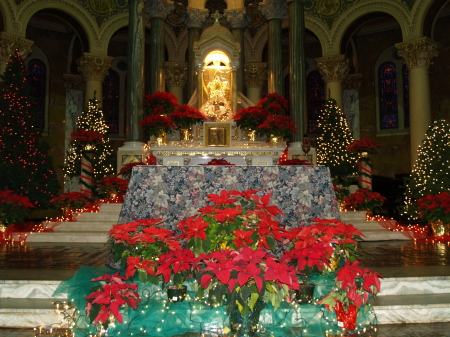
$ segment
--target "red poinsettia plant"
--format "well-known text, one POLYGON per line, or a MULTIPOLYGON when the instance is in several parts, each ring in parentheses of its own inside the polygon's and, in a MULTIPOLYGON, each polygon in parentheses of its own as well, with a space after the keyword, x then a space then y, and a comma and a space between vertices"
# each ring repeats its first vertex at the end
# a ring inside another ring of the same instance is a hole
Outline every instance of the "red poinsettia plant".
POLYGON ((208 163, 204 164, 199 164, 202 165, 211 165, 215 166, 226 165, 235 165, 233 164, 232 164, 223 158, 219 159, 215 158, 211 160, 208 163))
POLYGON ((155 114, 156 115, 167 115, 171 113, 176 109, 178 105, 178 101, 177 97, 173 94, 167 92, 163 92, 157 91, 156 93, 149 95, 144 95, 144 109, 147 115, 155 114))
POLYGON ((344 328, 348 330, 355 330, 355 326, 357 313, 363 304, 366 304, 370 298, 376 295, 380 290, 380 279, 382 276, 376 272, 361 267, 359 261, 350 262, 349 259, 336 273, 336 284, 337 288, 324 297, 319 303, 325 305, 328 310, 334 309, 337 313, 338 321, 342 323, 344 328), (355 318, 351 321, 348 316, 355 318))
POLYGON ((84 147, 89 146, 94 146, 98 145, 103 144, 103 139, 104 135, 100 132, 90 130, 80 129, 79 130, 75 130, 71 132, 69 141, 73 143, 78 144, 84 147))
POLYGON ((143 129, 144 133, 149 136, 158 137, 160 136, 162 132, 168 134, 173 133, 176 126, 169 117, 167 117, 157 114, 153 114, 148 116, 138 123, 143 129))
POLYGON ((270 114, 281 115, 285 115, 288 113, 289 103, 287 99, 286 99, 282 96, 276 93, 270 93, 264 98, 259 101, 257 105, 262 108, 268 110, 270 114))
POLYGON ((359 189, 354 193, 350 194, 349 196, 344 199, 345 203, 345 209, 351 210, 362 211, 372 211, 374 208, 381 207, 386 199, 380 193, 376 192, 366 189, 359 189))
POLYGON ((240 109, 233 117, 233 118, 236 123, 237 127, 243 130, 250 131, 254 131, 252 130, 258 131, 258 126, 262 124, 266 119, 269 115, 269 111, 259 106, 251 106, 244 109, 240 109))
POLYGON ((272 114, 267 117, 263 123, 259 125, 257 129, 259 133, 268 137, 273 136, 279 137, 283 137, 291 135, 297 132, 296 127, 294 122, 292 122, 289 116, 274 115, 272 114))
POLYGON ((363 138, 359 140, 354 140, 352 143, 347 146, 346 150, 350 152, 356 152, 361 153, 365 152, 370 154, 374 154, 378 153, 380 146, 381 145, 370 138, 363 138))
POLYGON ((88 206, 91 201, 91 198, 89 194, 80 192, 67 192, 60 195, 54 197, 49 201, 56 207, 61 208, 66 207, 74 209, 80 209, 88 206))
POLYGON ((437 194, 429 194, 424 197, 417 200, 417 206, 420 213, 420 217, 424 219, 429 222, 433 222, 439 220, 446 224, 450 224, 450 192, 442 192, 437 194))
POLYGON ((17 223, 22 222, 28 214, 30 209, 35 207, 30 201, 29 198, 19 195, 10 190, 0 191, 0 225, 7 226, 17 223))
POLYGON ((307 160, 302 160, 295 158, 297 159, 287 159, 281 160, 276 164, 279 165, 284 166, 301 165, 314 165, 307 160))
POLYGON ((193 125, 197 123, 202 123, 206 118, 200 111, 194 108, 184 104, 185 105, 179 105, 169 116, 174 124, 175 124, 176 128, 181 129, 189 129, 193 125))
POLYGON ((101 179, 97 183, 97 191, 100 197, 104 198, 108 198, 112 195, 116 195, 116 197, 121 197, 125 194, 128 187, 129 181, 118 177, 109 177, 101 179))
POLYGON ((118 272, 113 275, 108 274, 92 279, 94 282, 99 281, 104 284, 101 284, 92 288, 92 293, 86 297, 86 314, 95 325, 102 323, 104 326, 111 321, 111 316, 115 317, 119 323, 123 321, 120 309, 128 305, 132 308, 136 309, 141 300, 139 295, 136 291, 138 287, 136 283, 125 283, 126 277, 122 276, 118 272))

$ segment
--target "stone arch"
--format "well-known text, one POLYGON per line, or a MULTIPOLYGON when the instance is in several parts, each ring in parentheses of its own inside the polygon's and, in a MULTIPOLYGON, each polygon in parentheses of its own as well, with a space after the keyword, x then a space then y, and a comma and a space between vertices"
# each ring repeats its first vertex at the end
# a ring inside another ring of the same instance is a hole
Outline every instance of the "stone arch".
POLYGON ((125 27, 129 25, 129 16, 128 12, 124 12, 114 16, 109 19, 102 25, 98 35, 99 39, 95 41, 95 50, 101 51, 105 51, 105 55, 107 55, 108 46, 112 37, 116 32, 125 27))
POLYGON ((245 62, 262 62, 264 48, 267 43, 268 37, 268 28, 266 24, 256 33, 255 37, 252 38, 249 32, 247 31, 244 32, 244 44, 245 62))
MULTIPOLYGON (((18 7, 17 13, 17 17, 15 25, 15 30, 19 35, 24 36, 25 34, 26 28, 31 17, 41 10, 52 9, 63 12, 77 21, 82 28, 87 39, 90 52, 95 53, 101 53, 96 47, 100 38, 100 32, 97 24, 94 19, 88 11, 75 1, 65 0, 59 2, 30 0, 23 3, 18 7)), ((106 49, 104 53, 99 55, 106 55, 106 49)))
POLYGON ((178 36, 177 36, 173 30, 170 26, 166 24, 165 27, 165 42, 166 48, 168 52, 168 61, 173 62, 186 62, 186 57, 185 57, 188 46, 188 32, 187 27, 183 29, 178 36))
POLYGON ((450 0, 435 0, 434 2, 430 3, 427 2, 421 6, 417 6, 417 10, 415 12, 415 16, 421 19, 421 22, 423 22, 423 26, 422 31, 418 33, 419 37, 423 36, 427 36, 434 40, 434 34, 436 21, 439 17, 440 12, 447 6, 450 4, 450 0))
POLYGON ((305 19, 305 28, 312 32, 318 39, 322 48, 322 53, 325 54, 325 46, 330 45, 331 43, 329 31, 325 24, 322 21, 315 17, 306 16, 305 19))
POLYGON ((406 6, 399 3, 388 0, 383 0, 377 1, 356 4, 347 10, 345 14, 340 16, 331 29, 328 40, 324 50, 324 56, 342 54, 343 39, 346 33, 352 26, 356 22, 366 15, 373 15, 373 13, 381 13, 388 14, 396 20, 400 26, 402 32, 403 40, 410 38, 413 30, 412 27, 412 21, 406 6))

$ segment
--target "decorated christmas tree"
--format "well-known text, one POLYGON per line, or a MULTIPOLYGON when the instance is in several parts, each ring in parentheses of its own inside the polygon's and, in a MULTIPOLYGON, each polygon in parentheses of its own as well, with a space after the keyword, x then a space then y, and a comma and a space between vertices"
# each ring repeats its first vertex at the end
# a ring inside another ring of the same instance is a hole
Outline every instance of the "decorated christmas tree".
POLYGON ((82 191, 88 188, 93 190, 96 182, 114 173, 115 171, 113 153, 110 141, 107 135, 108 127, 105 121, 102 110, 98 108, 98 102, 95 98, 88 102, 87 110, 83 111, 77 122, 77 129, 71 135, 71 147, 66 158, 64 168, 64 173, 68 176, 78 176, 82 177, 81 186, 82 191), (92 181, 91 187, 83 183, 83 177, 87 177, 86 181, 92 181), (86 164, 82 163, 84 157, 86 164))
POLYGON ((325 108, 319 122, 318 128, 320 135, 317 141, 318 146, 317 151, 317 163, 326 166, 330 168, 331 175, 335 182, 340 184, 345 182, 347 177, 356 173, 356 161, 357 159, 355 154, 346 150, 348 145, 353 142, 353 138, 344 115, 334 99, 328 99, 325 104, 325 108))
POLYGON ((33 108, 29 102, 26 77, 26 69, 23 61, 17 49, 10 58, 0 84, 0 170, 1 174, 0 185, 0 190, 10 190, 29 199, 36 208, 45 208, 53 196, 57 193, 59 186, 55 172, 53 168, 51 159, 47 154, 47 144, 41 140, 39 131, 34 127, 33 108))
POLYGON ((416 201, 428 195, 433 195, 442 192, 448 192, 450 188, 450 125, 444 118, 439 118, 431 124, 426 133, 423 141, 418 150, 418 156, 406 185, 404 211, 411 218, 415 219, 419 217, 416 201))

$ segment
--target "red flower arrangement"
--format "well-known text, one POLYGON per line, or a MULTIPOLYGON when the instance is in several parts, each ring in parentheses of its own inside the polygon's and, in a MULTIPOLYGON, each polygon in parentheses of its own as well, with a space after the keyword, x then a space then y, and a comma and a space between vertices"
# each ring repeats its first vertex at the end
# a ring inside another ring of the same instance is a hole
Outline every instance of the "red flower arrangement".
POLYGON ((172 121, 169 117, 165 117, 158 114, 153 114, 148 116, 138 123, 138 124, 142 126, 145 134, 150 136, 157 137, 161 135, 161 132, 168 134, 172 133, 174 128, 176 128, 175 124, 172 121))
POLYGON ((182 129, 188 129, 193 125, 197 123, 203 122, 206 118, 200 111, 187 105, 179 105, 169 116, 177 128, 182 129))
POLYGON ((344 199, 345 203, 345 208, 347 209, 359 211, 370 211, 377 207, 381 207, 384 202, 387 199, 377 192, 373 192, 367 189, 359 189, 354 193, 350 194, 349 196, 344 199))
POLYGON ((257 130, 258 126, 262 124, 266 119, 269 115, 269 111, 258 106, 252 106, 244 109, 239 109, 237 113, 232 117, 236 122, 237 127, 241 129, 250 131, 257 130))
POLYGON ((53 197, 50 201, 55 206, 60 208, 63 207, 67 207, 76 209, 80 209, 86 207, 90 202, 90 195, 86 193, 76 192, 68 192, 62 194, 58 196, 53 197))
POLYGON ((222 158, 220 159, 214 158, 206 164, 199 164, 202 165, 235 165, 233 164, 232 164, 226 160, 222 158))
POLYGON ((277 165, 287 166, 296 165, 313 165, 308 160, 292 159, 286 159, 278 162, 277 165))
POLYGON ((259 133, 268 136, 268 137, 272 135, 278 137, 284 137, 292 134, 297 132, 296 130, 295 123, 291 121, 290 117, 286 116, 276 115, 269 115, 262 124, 259 125, 257 129, 259 133))
POLYGON ((93 292, 86 297, 86 314, 90 317, 90 321, 95 324, 102 323, 105 325, 110 321, 110 315, 114 316, 119 322, 122 322, 122 315, 119 308, 129 305, 131 308, 136 309, 141 300, 139 294, 135 291, 138 287, 136 283, 129 284, 123 281, 127 279, 118 272, 113 275, 109 275, 109 274, 92 279, 91 281, 104 281, 104 284, 92 288, 93 292))
POLYGON ((144 96, 144 108, 148 115, 154 114, 161 115, 167 115, 173 112, 177 108, 178 104, 177 97, 173 94, 167 92, 163 92, 157 91, 156 93, 149 95, 144 96))
POLYGON ((270 114, 281 115, 286 115, 288 111, 289 104, 287 99, 286 99, 282 96, 276 93, 273 93, 269 94, 264 98, 259 101, 257 105, 262 108, 268 110, 270 114))
POLYGON ((95 145, 102 144, 103 142, 103 134, 99 132, 81 129, 70 132, 72 137, 68 140, 71 142, 79 143, 82 145, 89 145, 87 144, 95 145))
POLYGON ((8 226, 17 223, 22 222, 28 213, 30 208, 34 208, 34 205, 30 202, 29 198, 16 194, 10 190, 6 190, 4 191, 0 191, 0 223, 5 226, 8 226))
POLYGON ((115 177, 110 177, 108 178, 103 178, 97 182, 97 190, 100 197, 105 198, 110 197, 110 194, 115 193, 119 197, 123 197, 128 187, 129 181, 121 178, 115 177))
POLYGON ((429 194, 424 197, 417 200, 417 206, 420 213, 421 218, 422 218, 429 222, 433 222, 439 220, 445 224, 450 225, 450 192, 442 192, 437 194, 429 194))
POLYGON ((366 152, 372 154, 377 154, 380 147, 380 144, 376 142, 369 138, 364 138, 359 140, 354 140, 351 144, 347 146, 346 150, 350 152, 359 152, 357 153, 366 152))

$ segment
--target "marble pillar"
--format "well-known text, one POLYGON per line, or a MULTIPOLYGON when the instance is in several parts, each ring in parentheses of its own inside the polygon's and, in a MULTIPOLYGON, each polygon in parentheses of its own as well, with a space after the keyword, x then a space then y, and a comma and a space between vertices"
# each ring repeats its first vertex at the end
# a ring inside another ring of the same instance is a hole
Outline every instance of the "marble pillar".
POLYGON ((187 101, 190 100, 197 86, 197 78, 195 73, 196 69, 195 64, 195 57, 193 49, 194 43, 200 39, 203 24, 208 14, 208 9, 200 9, 187 7, 186 11, 187 15, 186 20, 186 25, 188 29, 188 50, 187 59, 188 63, 187 82, 187 101))
POLYGON ((289 76, 290 92, 289 94, 290 112, 292 119, 296 126, 297 132, 293 137, 293 142, 301 142, 304 134, 307 133, 307 112, 306 89, 306 63, 304 43, 305 37, 305 23, 304 10, 302 0, 288 0, 289 20, 289 76))
POLYGON ((343 92, 342 83, 345 79, 350 69, 349 60, 345 55, 339 55, 337 56, 332 56, 317 58, 315 59, 317 68, 322 76, 324 80, 325 84, 325 93, 326 99, 333 98, 341 109, 343 109, 343 92))
POLYGON ((231 32, 238 43, 241 49, 239 56, 239 64, 236 73, 237 88, 237 92, 244 93, 244 64, 245 60, 244 49, 244 30, 247 23, 246 8, 240 8, 236 9, 225 10, 224 14, 230 26, 231 32))
POLYGON ((246 63, 245 66, 245 84, 247 89, 247 93, 246 95, 248 99, 249 99, 255 106, 262 97, 262 89, 267 79, 267 63, 246 63))
POLYGON ((32 46, 34 43, 33 41, 18 37, 14 35, 4 32, 0 32, 0 74, 4 73, 6 69, 6 64, 10 61, 10 56, 14 53, 17 48, 23 60, 32 52, 32 46))
POLYGON ((409 71, 409 94, 410 116, 410 137, 411 159, 411 168, 413 168, 418 156, 418 148, 425 136, 427 130, 431 123, 431 114, 430 91, 429 77, 428 70, 432 59, 438 56, 440 45, 427 37, 423 37, 412 41, 396 44, 398 51, 398 55, 404 59, 409 71))
POLYGON ((175 95, 178 99, 179 104, 182 104, 184 99, 183 94, 183 89, 185 85, 187 77, 187 63, 181 62, 165 62, 165 73, 166 83, 169 92, 175 95))
POLYGON ((108 73, 108 71, 111 67, 113 61, 113 57, 107 56, 96 55, 89 53, 85 53, 78 61, 78 69, 84 77, 85 85, 84 106, 87 107, 89 100, 91 100, 95 97, 98 102, 98 107, 101 108, 102 106, 103 88, 103 82, 105 77, 108 73))
POLYGON ((288 12, 288 6, 286 2, 282 0, 264 0, 259 6, 262 13, 268 20, 268 66, 267 70, 268 74, 268 93, 277 93, 284 96, 283 79, 282 47, 281 35, 282 31, 282 21, 284 17, 288 12))
POLYGON ((147 12, 148 12, 151 24, 150 33, 150 55, 149 70, 150 84, 149 93, 152 94, 158 91, 165 91, 164 69, 165 65, 165 43, 164 39, 165 33, 165 19, 174 6, 173 2, 166 0, 153 0, 147 2, 147 12))

